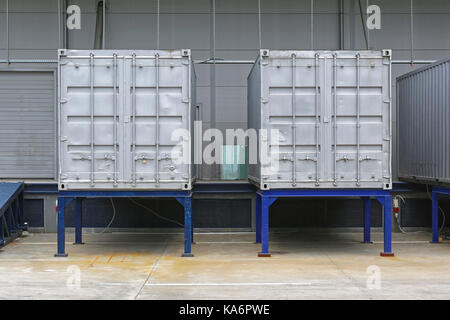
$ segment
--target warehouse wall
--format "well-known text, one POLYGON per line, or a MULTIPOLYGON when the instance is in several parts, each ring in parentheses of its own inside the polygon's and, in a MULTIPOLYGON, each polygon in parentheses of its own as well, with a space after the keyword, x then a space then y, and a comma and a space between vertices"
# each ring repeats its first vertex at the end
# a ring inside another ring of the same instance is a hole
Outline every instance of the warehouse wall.
MULTIPOLYGON (((149 199, 138 199, 137 203, 151 209, 147 210, 128 199, 114 198, 115 216, 109 199, 89 199, 83 200, 83 227, 104 229, 112 221, 110 228, 181 228, 184 217, 183 209, 176 200, 164 199, 159 200, 149 199), (169 218, 171 222, 159 217, 169 218)), ((278 199, 271 208, 270 221, 271 228, 354 228, 363 226, 363 201, 359 199, 278 199)), ((193 224, 194 228, 221 230, 237 229, 247 231, 254 230, 255 226, 250 213, 252 204, 249 199, 193 199, 193 224)), ((56 214, 54 208, 45 208, 46 202, 53 207, 55 202, 45 197, 34 196, 25 200, 25 220, 31 228, 48 232, 56 232, 56 214)), ((410 199, 401 208, 400 225, 405 228, 431 228, 431 201, 425 198, 410 199)), ((371 226, 375 228, 382 227, 382 213, 381 206, 377 201, 372 200, 371 226)), ((74 205, 72 202, 66 210, 66 226, 71 227, 75 226, 74 205)), ((441 207, 446 213, 450 208, 450 200, 441 200, 441 207)), ((445 223, 446 228, 450 227, 450 221, 446 218, 445 223)), ((398 227, 394 224, 394 232, 399 232, 398 227)), ((439 225, 444 223, 441 215, 439 225)))
MULTIPOLYGON (((212 44, 215 38, 215 56, 219 59, 255 59, 258 47, 258 27, 257 0, 216 0, 216 37, 212 37, 210 0, 160 0, 160 47, 165 49, 180 48, 192 48, 195 59, 206 59, 210 57, 212 44)), ((314 42, 312 47, 310 36, 310 0, 261 0, 262 20, 262 48, 299 49, 339 49, 339 0, 314 0, 314 42)), ((58 40, 57 0, 9 0, 9 38, 11 59, 55 59, 58 40)), ((216 69, 215 92, 216 127, 221 129, 232 128, 246 128, 247 119, 246 104, 246 79, 251 65, 197 65, 196 70, 198 77, 198 99, 202 108, 202 118, 207 129, 211 121, 211 80, 210 73, 212 68, 216 69)), ((130 1, 108 0, 106 23, 106 48, 118 48, 152 49, 156 47, 156 23, 157 1, 134 0, 130 1)), ((439 59, 450 55, 450 38, 441 32, 450 27, 450 2, 443 0, 414 0, 414 59, 439 59)), ((368 3, 380 5, 382 15, 382 30, 369 30, 368 35, 370 47, 374 49, 392 48, 394 59, 409 59, 411 55, 410 14, 410 0, 372 0, 368 3)), ((67 4, 78 4, 82 11, 81 30, 68 30, 68 47, 80 49, 93 48, 97 0, 69 0, 67 4)), ((344 0, 344 49, 364 49, 365 45, 357 0, 344 0)), ((6 58, 6 27, 5 14, 6 0, 0 0, 0 59, 6 58)), ((394 65, 393 78, 416 67, 407 65, 394 65)), ((219 172, 203 165, 203 178, 219 178, 219 172)), ((393 80, 393 94, 395 107, 395 84, 393 80)), ((394 169, 396 166, 396 154, 394 145, 394 169)), ((397 121, 394 114, 394 136, 397 121)), ((1 63, 0 68, 9 68, 1 63)), ((363 1, 363 12, 367 1, 363 1)), ((35 65, 31 66, 26 67, 44 67, 35 65)))
MULTIPOLYGON (((258 27, 257 0, 216 0, 215 36, 211 32, 211 0, 160 0, 160 49, 192 48, 195 60, 207 59, 212 56, 211 48, 215 46, 216 59, 255 59, 258 47, 258 27)), ((339 0, 314 0, 314 21, 313 44, 310 38, 310 0, 261 0, 262 17, 262 47, 271 49, 339 49, 339 0)), ((246 79, 251 65, 197 65, 198 87, 197 92, 205 129, 215 120, 217 128, 246 128, 247 119, 246 102, 246 79), (213 101, 215 101, 215 119, 211 119, 213 101), (211 71, 215 69, 215 78, 211 79, 211 71), (215 84, 215 90, 211 90, 211 83, 215 84)), ((59 41, 57 6, 57 0, 9 0, 9 42, 11 59, 55 59, 59 41)), ((106 47, 121 49, 154 49, 156 45, 157 0, 109 0, 106 15, 106 47)), ((450 0, 414 0, 414 29, 413 38, 415 59, 439 59, 450 55, 450 38, 445 31, 450 28, 450 0)), ((366 3, 380 5, 382 29, 368 31, 369 46, 374 49, 389 48, 393 50, 393 59, 411 59, 410 0, 361 0, 364 12, 366 3)), ((68 4, 78 4, 82 11, 81 30, 68 30, 68 47, 72 49, 88 49, 93 47, 97 0, 67 0, 68 4)), ((344 49, 364 49, 365 45, 357 0, 344 0, 344 49)), ((396 172, 396 161, 395 77, 417 67, 408 65, 393 65, 393 86, 394 180, 396 172)), ((6 0, 0 0, 0 60, 6 58, 6 25, 5 16, 6 0)), ((55 64, 14 64, 9 66, 0 62, 0 69, 24 68, 31 69, 55 69, 55 64)), ((212 179, 220 177, 218 169, 202 165, 202 177, 212 179)))

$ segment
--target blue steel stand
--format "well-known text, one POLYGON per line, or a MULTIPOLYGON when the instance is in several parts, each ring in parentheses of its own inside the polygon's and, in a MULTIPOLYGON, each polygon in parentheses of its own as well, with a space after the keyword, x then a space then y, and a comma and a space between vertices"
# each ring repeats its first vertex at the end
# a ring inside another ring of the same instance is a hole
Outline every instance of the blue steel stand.
POLYGON ((364 203, 364 237, 363 242, 366 243, 372 243, 371 238, 371 229, 370 231, 371 223, 371 198, 369 197, 363 197, 364 203))
POLYGON ((57 211, 58 209, 57 218, 57 252, 54 257, 66 257, 68 256, 66 252, 65 251, 65 224, 64 220, 65 214, 65 209, 66 205, 72 201, 72 198, 68 198, 60 196, 57 200, 57 211))
POLYGON ((439 243, 439 209, 438 204, 439 200, 442 196, 449 195, 450 195, 450 188, 442 187, 433 187, 432 192, 432 239, 431 243, 439 243))
POLYGON ((256 243, 261 243, 261 195, 258 193, 256 193, 256 197, 255 201, 256 201, 255 207, 256 215, 256 243))
POLYGON ((65 214, 65 209, 71 201, 75 201, 75 240, 74 244, 83 244, 82 239, 82 199, 87 198, 111 198, 116 197, 167 198, 175 198, 184 208, 184 250, 183 257, 191 257, 195 256, 191 253, 192 233, 192 193, 189 191, 61 191, 58 196, 57 243, 57 252, 54 257, 67 257, 65 250, 65 224, 64 220, 65 214))
POLYGON ((341 189, 337 190, 331 189, 277 189, 264 191, 262 190, 257 191, 256 203, 256 219, 257 223, 256 242, 261 244, 261 252, 257 255, 260 257, 270 257, 269 248, 269 208, 278 198, 293 197, 361 197, 364 201, 364 243, 371 243, 370 236, 370 220, 371 198, 372 197, 379 201, 384 208, 384 251, 380 253, 381 256, 386 257, 394 256, 392 249, 391 231, 392 227, 392 199, 389 190, 369 189, 341 189))
POLYGON ((83 245, 84 243, 82 240, 82 198, 76 198, 75 201, 75 240, 74 245, 83 245))

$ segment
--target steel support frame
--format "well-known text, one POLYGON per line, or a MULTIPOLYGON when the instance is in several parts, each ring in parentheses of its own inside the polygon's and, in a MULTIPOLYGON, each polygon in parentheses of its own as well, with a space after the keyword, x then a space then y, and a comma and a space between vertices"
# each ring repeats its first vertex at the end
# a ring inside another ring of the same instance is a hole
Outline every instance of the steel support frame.
POLYGON ((443 197, 444 196, 450 196, 450 188, 448 187, 439 187, 437 186, 432 188, 432 239, 431 243, 439 243, 439 199, 443 197))
POLYGON ((9 242, 15 238, 21 235, 23 231, 27 231, 27 225, 24 221, 24 185, 22 184, 17 190, 10 198, 0 210, 0 246, 6 245, 9 242))
POLYGON ((184 251, 181 257, 194 257, 191 252, 192 234, 192 191, 60 191, 58 198, 57 231, 57 252, 54 257, 67 257, 68 255, 65 250, 65 209, 70 202, 75 201, 75 240, 74 245, 83 244, 82 239, 82 200, 86 198, 107 198, 128 197, 151 198, 175 198, 184 208, 184 251))
POLYGON ((379 254, 384 257, 394 256, 392 249, 392 198, 389 190, 369 189, 342 189, 338 190, 330 189, 275 189, 273 190, 258 190, 256 198, 256 219, 257 223, 256 242, 261 244, 261 250, 258 254, 259 257, 270 257, 269 246, 269 210, 271 205, 279 198, 319 197, 358 197, 364 199, 364 234, 363 243, 371 243, 370 236, 370 222, 371 200, 373 198, 377 200, 384 208, 384 251, 379 254))

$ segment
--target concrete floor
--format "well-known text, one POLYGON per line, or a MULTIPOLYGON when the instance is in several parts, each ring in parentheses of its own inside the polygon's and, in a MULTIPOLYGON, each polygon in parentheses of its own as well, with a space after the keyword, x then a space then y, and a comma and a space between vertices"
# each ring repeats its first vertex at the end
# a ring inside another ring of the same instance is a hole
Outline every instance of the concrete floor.
POLYGON ((303 232, 271 233, 271 258, 257 258, 259 245, 253 243, 255 237, 253 233, 231 234, 196 234, 196 243, 193 247, 194 258, 180 258, 183 246, 182 234, 163 235, 159 234, 132 234, 120 233, 84 235, 85 245, 72 246, 73 234, 68 234, 66 251, 70 254, 68 258, 54 258, 56 234, 31 234, 16 240, 0 250, 0 299, 450 299, 450 242, 432 245, 428 242, 431 237, 429 233, 394 234, 393 248, 396 256, 392 258, 379 257, 382 246, 382 233, 373 233, 374 244, 361 244, 362 233, 324 232, 303 232), (368 266, 370 270, 379 270, 379 289, 376 281, 369 281, 368 266))

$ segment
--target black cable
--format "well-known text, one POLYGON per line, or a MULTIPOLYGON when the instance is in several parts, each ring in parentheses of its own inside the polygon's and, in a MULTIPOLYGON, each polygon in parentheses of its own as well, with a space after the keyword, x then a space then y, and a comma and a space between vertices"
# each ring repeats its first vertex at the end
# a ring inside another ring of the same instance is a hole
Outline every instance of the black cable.
POLYGON ((366 45, 366 49, 369 50, 369 46, 368 41, 366 27, 363 16, 362 6, 361 4, 361 0, 359 0, 358 3, 359 3, 359 7, 361 20, 364 36, 366 45))

